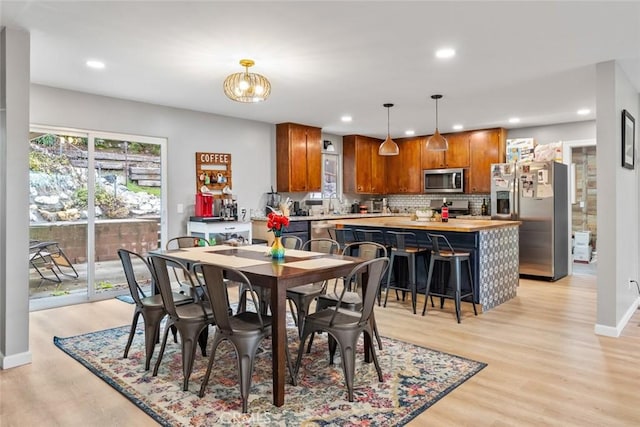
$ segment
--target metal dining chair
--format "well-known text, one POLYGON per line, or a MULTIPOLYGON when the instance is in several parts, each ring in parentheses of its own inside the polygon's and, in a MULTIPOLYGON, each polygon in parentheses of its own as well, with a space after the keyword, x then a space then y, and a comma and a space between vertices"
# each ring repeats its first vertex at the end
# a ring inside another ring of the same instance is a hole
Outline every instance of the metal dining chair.
MULTIPOLYGON (((231 316, 225 278, 241 283, 251 296, 253 303, 257 306, 257 296, 248 278, 243 273, 233 269, 207 264, 196 263, 192 267, 193 271, 200 271, 204 279, 205 286, 216 322, 216 328, 206 372, 198 396, 203 397, 212 371, 217 347, 222 341, 227 340, 233 345, 237 358, 241 399, 242 397, 242 412, 246 413, 248 409, 248 398, 252 380, 252 374, 255 356, 260 342, 272 334, 271 325, 272 317, 256 311, 244 311, 231 316)), ((296 384, 288 346, 286 348, 287 362, 293 385, 296 384)))
MULTIPOLYGON (((332 364, 337 344, 340 349, 343 370, 348 392, 348 398, 349 402, 354 402, 353 384, 355 369, 355 355, 360 334, 364 333, 373 341, 373 333, 370 321, 379 289, 382 276, 388 265, 390 259, 386 258, 377 258, 364 262, 353 269, 347 278, 347 282, 354 280, 363 273, 368 272, 367 285, 364 294, 361 309, 355 312, 341 309, 341 305, 348 288, 344 287, 337 304, 333 307, 318 311, 308 315, 305 321, 294 371, 296 378, 302 364, 305 340, 313 333, 323 331, 329 334, 330 365, 332 364)), ((383 375, 375 351, 375 347, 372 343, 364 350, 370 352, 377 372, 379 381, 383 383, 383 375)))
POLYGON ((168 272, 168 264, 181 271, 190 283, 194 295, 198 295, 195 291, 196 286, 191 277, 189 270, 181 263, 169 257, 161 255, 150 255, 150 260, 155 281, 160 292, 165 310, 167 311, 168 317, 159 354, 153 372, 153 376, 157 375, 166 345, 169 328, 175 326, 180 336, 182 350, 183 382, 183 391, 188 390, 188 382, 191 374, 197 347, 199 343, 202 355, 206 357, 206 346, 208 335, 208 326, 215 324, 212 310, 209 302, 197 297, 192 304, 177 305, 174 299, 168 272))
MULTIPOLYGON (((127 358, 135 333, 140 314, 143 318, 145 331, 145 370, 149 370, 150 366, 150 362, 154 351, 155 345, 159 338, 160 327, 162 320, 167 314, 163 304, 162 298, 160 294, 146 296, 140 285, 140 277, 145 274, 142 272, 137 273, 134 264, 139 268, 144 265, 143 270, 149 277, 153 277, 150 266, 147 260, 138 253, 125 249, 118 249, 118 255, 122 264, 131 296, 135 304, 135 308, 128 340, 125 348, 123 357, 127 358)), ((193 299, 185 295, 173 292, 173 299, 176 305, 180 305, 193 302, 193 299)), ((174 331, 174 341, 177 341, 174 331)))
MULTIPOLYGON (((287 289, 286 296, 289 302, 292 315, 300 333, 302 331, 305 319, 309 311, 311 303, 320 296, 325 293, 327 286, 327 280, 299 286, 287 289)), ((339 243, 334 240, 326 238, 316 238, 307 240, 300 249, 308 251, 313 247, 315 251, 330 254, 335 254, 339 252, 339 243)))

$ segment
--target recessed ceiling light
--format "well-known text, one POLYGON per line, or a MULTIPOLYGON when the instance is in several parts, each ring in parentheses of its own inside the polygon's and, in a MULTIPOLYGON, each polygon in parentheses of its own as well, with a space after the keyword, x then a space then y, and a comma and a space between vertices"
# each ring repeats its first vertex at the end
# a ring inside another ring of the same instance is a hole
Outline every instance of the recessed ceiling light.
POLYGON ((347 115, 343 116, 341 118, 342 123, 343 122, 350 122, 352 121, 352 117, 347 115))
POLYGON ((406 130, 404 135, 411 136, 415 135, 415 131, 413 130, 406 130))
POLYGON ((453 124, 453 129, 456 130, 461 130, 465 127, 461 124, 455 124, 454 126, 453 124))
POLYGON ((438 50, 437 49, 436 54, 435 54, 437 58, 446 59, 455 56, 455 50, 451 48, 443 48, 438 50))
POLYGON ((87 66, 91 68, 98 69, 104 69, 105 67, 105 66, 104 62, 99 61, 95 60, 88 60, 86 63, 87 66))
POLYGON ((592 111, 589 109, 581 109, 577 111, 577 114, 580 115, 587 115, 592 111))
POLYGON ((508 122, 513 124, 518 123, 520 122, 520 118, 514 117, 513 117, 508 120, 508 122))

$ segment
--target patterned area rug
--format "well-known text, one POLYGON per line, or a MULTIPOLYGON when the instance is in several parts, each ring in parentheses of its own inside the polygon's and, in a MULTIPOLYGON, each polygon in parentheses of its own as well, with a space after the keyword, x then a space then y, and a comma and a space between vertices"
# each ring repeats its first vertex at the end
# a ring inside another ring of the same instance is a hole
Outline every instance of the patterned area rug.
MULTIPOLYGON (((122 355, 128 335, 129 325, 67 338, 53 337, 56 345, 124 395, 162 425, 169 426, 256 425, 291 426, 336 426, 359 425, 401 426, 407 423, 482 369, 486 364, 388 338, 383 338, 383 350, 377 352, 384 375, 384 383, 378 382, 374 365, 363 363, 362 338, 356 359, 355 402, 349 403, 339 356, 333 366, 328 366, 328 350, 326 334, 316 337, 311 354, 305 354, 298 378, 298 386, 286 385, 285 405, 279 408, 272 405, 272 395, 270 339, 264 340, 256 359, 248 413, 242 414, 234 350, 228 342, 223 342, 218 348, 215 365, 205 395, 202 399, 197 396, 208 359, 197 353, 188 391, 182 391, 182 376, 180 346, 170 339, 157 377, 152 377, 151 371, 144 371, 144 332, 139 328, 127 360, 122 355)), ((297 334, 295 329, 289 328, 288 335, 292 357, 297 355, 297 334)))

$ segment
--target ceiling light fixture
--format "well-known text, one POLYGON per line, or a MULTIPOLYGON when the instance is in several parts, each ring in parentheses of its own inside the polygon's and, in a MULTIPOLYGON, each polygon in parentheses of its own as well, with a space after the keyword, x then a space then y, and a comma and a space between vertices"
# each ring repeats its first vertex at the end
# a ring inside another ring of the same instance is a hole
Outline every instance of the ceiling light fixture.
POLYGON ((413 130, 406 130, 405 133, 405 135, 409 136, 413 136, 415 135, 415 131, 413 130))
POLYGON ((455 50, 451 48, 443 48, 436 51, 436 57, 442 59, 447 59, 452 57, 455 56, 455 50))
POLYGON ((509 119, 509 123, 515 124, 520 122, 520 118, 516 117, 513 117, 509 119))
POLYGON ((94 69, 103 69, 105 68, 105 64, 103 62, 95 60, 90 60, 86 61, 86 66, 87 66, 94 69))
POLYGON ((436 101, 436 125, 435 132, 427 141, 426 146, 426 150, 433 151, 444 151, 448 150, 448 141, 440 133, 438 129, 438 100, 444 96, 437 94, 430 97, 436 101))
POLYGON ((461 124, 454 124, 452 128, 455 130, 459 130, 457 131, 464 129, 464 126, 461 124))
POLYGON ((397 144, 391 139, 390 135, 389 118, 390 114, 389 109, 395 105, 391 103, 386 103, 382 105, 387 109, 387 136, 383 143, 379 147, 378 154, 382 156, 394 156, 399 154, 399 148, 397 144))
POLYGON ((254 103, 266 100, 270 94, 271 90, 271 85, 267 78, 259 74, 249 72, 248 69, 256 63, 250 59, 241 59, 239 63, 245 68, 245 72, 236 73, 229 75, 224 81, 223 87, 225 95, 232 100, 245 103, 254 103))
POLYGON ((577 111, 577 114, 580 115, 587 115, 592 111, 589 109, 581 109, 577 111))
POLYGON ((341 117, 341 121, 346 123, 351 122, 352 122, 352 117, 347 115, 341 117))

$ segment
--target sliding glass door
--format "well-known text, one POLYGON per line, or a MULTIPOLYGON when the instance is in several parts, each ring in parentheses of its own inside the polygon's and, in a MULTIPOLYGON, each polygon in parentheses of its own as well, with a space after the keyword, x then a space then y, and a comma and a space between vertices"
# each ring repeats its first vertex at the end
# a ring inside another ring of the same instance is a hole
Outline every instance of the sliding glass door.
POLYGON ((30 140, 30 190, 31 196, 30 219, 30 299, 32 309, 50 307, 106 298, 129 293, 117 252, 118 248, 125 248, 144 254, 158 247, 166 223, 163 219, 165 200, 164 181, 166 140, 162 139, 120 134, 33 127, 30 140))

